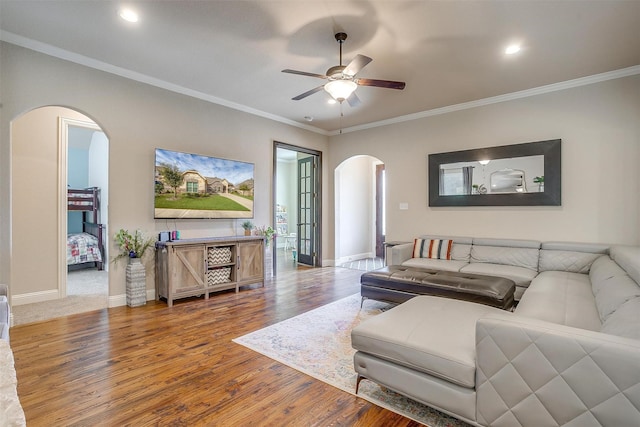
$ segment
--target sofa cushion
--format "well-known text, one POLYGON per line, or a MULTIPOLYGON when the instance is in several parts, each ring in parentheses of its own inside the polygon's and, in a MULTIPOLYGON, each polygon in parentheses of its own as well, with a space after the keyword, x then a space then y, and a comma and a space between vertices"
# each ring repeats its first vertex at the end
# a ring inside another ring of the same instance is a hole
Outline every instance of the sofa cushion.
POLYGON ((606 280, 613 277, 627 275, 627 273, 614 261, 609 257, 602 256, 598 258, 593 262, 589 272, 590 279, 592 284, 594 294, 598 292, 606 280))
POLYGON ((473 238, 473 245, 483 246, 504 247, 519 248, 540 249, 541 245, 541 242, 532 240, 511 239, 489 238, 477 238, 473 238))
POLYGON ((592 264, 595 260, 603 255, 599 253, 592 253, 572 251, 550 250, 542 249, 540 252, 539 267, 539 271, 564 271, 584 274, 588 273, 592 264))
POLYGON ((592 243, 568 242, 558 242, 551 241, 549 242, 542 242, 540 249, 551 250, 563 251, 578 252, 600 254, 604 255, 608 254, 611 246, 606 244, 592 243))
POLYGON ((489 313, 514 314, 496 308, 464 301, 428 296, 418 296, 362 323, 352 330, 352 345, 355 349, 401 365, 445 380, 472 389, 475 385, 475 327, 477 319, 489 313))
POLYGON ((527 268, 517 266, 487 263, 471 263, 461 268, 461 271, 469 273, 489 275, 507 278, 513 280, 518 287, 528 287, 532 279, 538 274, 536 270, 532 270, 527 268))
POLYGON ((640 287, 627 275, 623 275, 609 278, 600 284, 599 290, 595 295, 595 299, 598 310, 600 314, 600 317, 603 322, 622 305, 631 299, 640 296, 640 287))
POLYGON ((434 269, 446 271, 458 271, 464 266, 468 265, 468 262, 462 261, 451 260, 447 260, 424 258, 412 258, 402 263, 403 266, 425 268, 430 269, 434 269))
POLYGON ((414 239, 413 258, 425 258, 447 260, 451 260, 451 254, 453 241, 449 239, 422 239, 418 238, 414 239))
POLYGON ((462 244, 454 242, 452 247, 451 260, 462 261, 468 263, 470 259, 471 245, 469 244, 462 244))
POLYGON ((627 301, 623 304, 613 313, 605 321, 602 326, 601 332, 614 335, 640 340, 640 297, 638 297, 627 301))
POLYGON ((515 314, 555 323, 599 332, 602 326, 588 275, 575 273, 555 271, 547 271, 539 274, 533 281, 522 297, 515 311, 515 314))
POLYGON ((613 246, 610 251, 610 256, 618 265, 622 267, 625 271, 635 282, 640 284, 640 246, 613 246))
POLYGON ((603 322, 625 302, 636 297, 640 296, 640 286, 614 261, 608 257, 602 257, 594 261, 591 269, 590 276, 592 287, 600 317, 603 322))
POLYGON ((537 271, 538 270, 539 246, 539 242, 515 240, 481 239, 474 240, 471 251, 470 263, 487 263, 508 265, 526 268, 537 271), (514 246, 507 246, 511 244, 514 246))

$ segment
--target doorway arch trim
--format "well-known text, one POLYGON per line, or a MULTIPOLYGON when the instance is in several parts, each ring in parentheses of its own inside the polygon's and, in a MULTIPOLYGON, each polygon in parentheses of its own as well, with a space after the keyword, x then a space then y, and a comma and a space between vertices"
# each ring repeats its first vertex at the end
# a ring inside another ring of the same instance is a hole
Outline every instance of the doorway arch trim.
POLYGON ((66 297, 67 291, 67 261, 66 256, 67 250, 66 245, 67 237, 67 196, 68 180, 67 176, 68 160, 68 145, 69 127, 72 126, 90 129, 101 132, 104 132, 95 122, 91 122, 59 116, 58 119, 58 212, 58 240, 59 244, 58 257, 58 298, 62 298, 66 297))

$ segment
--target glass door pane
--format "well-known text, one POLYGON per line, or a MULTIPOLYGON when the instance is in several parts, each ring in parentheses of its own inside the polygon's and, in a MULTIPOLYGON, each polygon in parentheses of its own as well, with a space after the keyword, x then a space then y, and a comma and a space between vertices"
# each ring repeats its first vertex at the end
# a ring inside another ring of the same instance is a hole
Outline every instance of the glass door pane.
POLYGON ((298 250, 298 262, 304 264, 313 266, 315 262, 315 238, 314 234, 315 228, 315 209, 314 205, 315 199, 315 182, 314 165, 315 157, 311 156, 306 158, 298 160, 298 216, 299 220, 298 227, 298 240, 297 244, 298 250))

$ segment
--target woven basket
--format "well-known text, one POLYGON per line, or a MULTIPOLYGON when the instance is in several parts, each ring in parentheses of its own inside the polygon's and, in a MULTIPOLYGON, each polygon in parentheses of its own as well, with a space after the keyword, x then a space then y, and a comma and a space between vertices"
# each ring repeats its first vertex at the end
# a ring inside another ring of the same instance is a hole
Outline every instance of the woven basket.
POLYGON ((231 262, 232 252, 230 247, 214 247, 208 249, 207 256, 207 260, 210 265, 217 265, 229 263, 231 262))
POLYGON ((213 286, 219 284, 226 283, 231 281, 231 267, 222 267, 207 271, 207 286, 213 286))

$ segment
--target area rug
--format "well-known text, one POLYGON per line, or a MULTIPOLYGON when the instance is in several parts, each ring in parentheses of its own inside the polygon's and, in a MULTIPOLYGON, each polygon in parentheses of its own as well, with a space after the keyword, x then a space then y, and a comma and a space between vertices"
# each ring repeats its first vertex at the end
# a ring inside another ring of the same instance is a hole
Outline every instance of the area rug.
POLYGON ((358 260, 352 261, 341 264, 340 267, 358 270, 365 271, 369 271, 377 269, 384 267, 384 260, 381 258, 366 258, 358 260))
MULTIPOLYGON (((353 356, 355 352, 351 346, 350 332, 360 322, 385 310, 391 308, 388 304, 372 300, 365 301, 364 306, 360 310, 360 295, 356 294, 235 339, 233 341, 351 394, 355 392, 356 376, 353 366, 353 356)), ((467 424, 400 395, 389 390, 383 389, 371 381, 362 381, 357 396, 430 427, 469 427, 467 424)))

